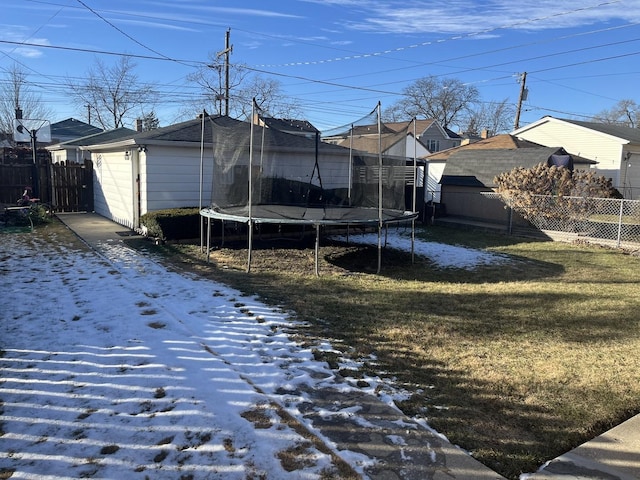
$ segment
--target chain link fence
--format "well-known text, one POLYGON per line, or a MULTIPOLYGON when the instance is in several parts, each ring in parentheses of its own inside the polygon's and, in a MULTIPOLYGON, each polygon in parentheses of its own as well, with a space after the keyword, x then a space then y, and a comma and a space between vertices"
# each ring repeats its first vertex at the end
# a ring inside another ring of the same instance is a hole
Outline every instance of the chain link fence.
POLYGON ((487 197, 499 199, 534 225, 552 239, 562 241, 572 241, 581 240, 621 248, 640 248, 640 200, 537 195, 528 195, 517 198, 510 198, 497 193, 482 193, 487 197))

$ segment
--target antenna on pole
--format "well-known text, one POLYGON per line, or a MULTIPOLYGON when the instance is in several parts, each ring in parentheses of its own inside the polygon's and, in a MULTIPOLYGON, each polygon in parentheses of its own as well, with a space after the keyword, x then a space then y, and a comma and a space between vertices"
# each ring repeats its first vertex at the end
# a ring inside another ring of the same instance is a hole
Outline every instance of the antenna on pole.
POLYGON ((523 101, 525 101, 527 97, 528 91, 526 87, 526 82, 527 72, 523 72, 520 76, 519 82, 521 86, 515 120, 514 125, 514 129, 518 129, 519 125, 520 117, 522 106, 523 101))
POLYGON ((229 92, 230 88, 229 83, 229 77, 230 55, 233 51, 233 47, 230 43, 230 29, 227 29, 225 37, 225 49, 217 53, 218 58, 223 55, 225 56, 225 93, 224 97, 225 101, 225 115, 228 116, 229 114, 229 92))

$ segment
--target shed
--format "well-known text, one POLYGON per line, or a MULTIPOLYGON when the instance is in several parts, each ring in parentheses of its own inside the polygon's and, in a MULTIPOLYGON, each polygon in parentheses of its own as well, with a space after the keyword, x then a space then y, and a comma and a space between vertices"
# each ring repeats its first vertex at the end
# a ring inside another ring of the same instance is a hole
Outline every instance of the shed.
POLYGON ((433 202, 436 203, 441 203, 441 179, 448 161, 451 156, 456 155, 461 151, 480 150, 510 150, 530 148, 539 148, 541 145, 514 137, 507 134, 503 134, 485 138, 475 142, 462 145, 433 153, 425 157, 428 162, 429 175, 427 188, 433 202))
MULTIPOLYGON (((494 182, 495 177, 516 167, 531 168, 541 163, 548 163, 560 157, 565 160, 568 156, 576 168, 588 169, 593 162, 579 157, 569 156, 563 148, 554 147, 528 146, 527 148, 503 149, 460 149, 449 156, 440 182, 442 186, 442 202, 446 207, 447 215, 491 223, 508 224, 510 215, 501 201, 485 197, 480 193, 493 191, 496 186, 494 182)), ((510 220, 517 224, 529 225, 522 217, 516 215, 510 220)))

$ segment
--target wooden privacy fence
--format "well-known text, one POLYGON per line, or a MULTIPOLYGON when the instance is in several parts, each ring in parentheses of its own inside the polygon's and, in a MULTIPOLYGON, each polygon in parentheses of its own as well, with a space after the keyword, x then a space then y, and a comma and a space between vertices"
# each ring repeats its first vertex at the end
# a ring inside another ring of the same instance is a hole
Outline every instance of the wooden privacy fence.
POLYGON ((53 163, 49 161, 44 161, 37 164, 18 164, 6 165, 0 164, 0 203, 6 205, 14 205, 22 195, 26 187, 31 188, 31 196, 39 198, 41 202, 51 205, 55 211, 63 212, 74 211, 93 211, 93 196, 92 163, 89 159, 82 163, 53 163))

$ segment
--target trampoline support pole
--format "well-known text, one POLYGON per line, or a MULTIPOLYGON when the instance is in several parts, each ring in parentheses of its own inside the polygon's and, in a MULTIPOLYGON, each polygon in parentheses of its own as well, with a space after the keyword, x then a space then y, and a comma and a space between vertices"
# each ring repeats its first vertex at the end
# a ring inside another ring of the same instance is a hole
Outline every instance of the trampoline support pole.
POLYGON ((316 231, 315 252, 315 275, 319 277, 319 251, 320 225, 316 223, 316 231))

